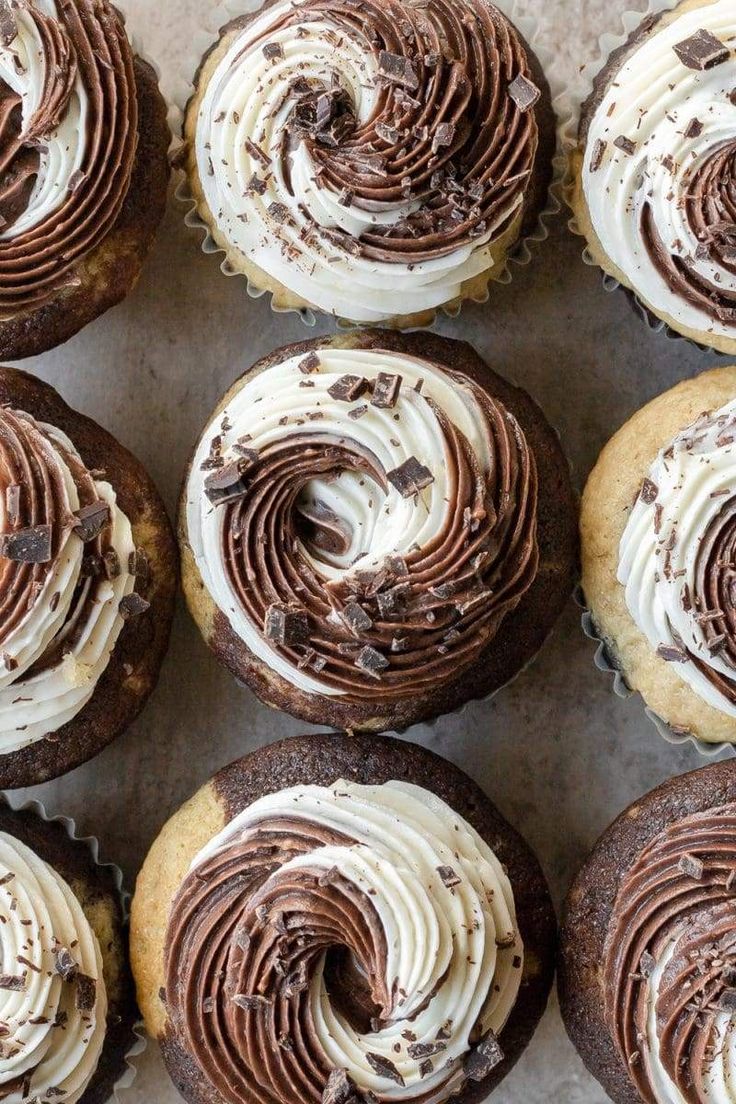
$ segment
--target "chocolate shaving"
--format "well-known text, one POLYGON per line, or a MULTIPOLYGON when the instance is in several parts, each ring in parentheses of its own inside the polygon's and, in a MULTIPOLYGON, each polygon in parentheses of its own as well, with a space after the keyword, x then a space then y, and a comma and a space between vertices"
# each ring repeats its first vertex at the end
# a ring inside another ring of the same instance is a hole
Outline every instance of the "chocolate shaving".
POLYGON ((110 522, 111 518, 109 504, 102 499, 79 508, 75 515, 77 521, 73 528, 74 533, 85 543, 95 539, 110 522))
POLYGON ((653 504, 657 497, 659 489, 657 485, 653 481, 648 478, 645 478, 642 484, 639 497, 646 504, 653 504))
POLYGON ((717 1010, 723 1012, 732 1013, 736 1012, 736 989, 732 988, 727 988, 717 997, 714 1003, 717 1010))
POLYGON ((599 170, 603 161, 607 147, 607 142, 600 139, 597 139, 593 147, 590 164, 590 172, 595 172, 599 170))
POLYGON ((79 968, 77 963, 72 956, 68 949, 61 947, 56 950, 54 954, 54 966, 55 972, 61 976, 65 981, 69 981, 78 974, 79 968))
POLYGON ((467 1079, 477 1082, 483 1081, 504 1059, 504 1054, 494 1033, 490 1032, 467 1057, 464 1064, 464 1072, 467 1079))
POLYGON ((20 519, 20 507, 21 487, 17 484, 11 484, 6 489, 5 495, 6 509, 11 524, 15 524, 20 519))
POLYGON ((357 1104, 356 1087, 344 1069, 333 1069, 324 1088, 322 1098, 322 1104, 357 1104))
POLYGON ((79 1011, 90 1011, 94 1009, 96 1001, 97 983, 95 979, 83 973, 77 973, 75 980, 76 985, 75 1002, 76 1009, 79 1011))
POLYGON ((119 604, 119 612, 124 620, 128 621, 145 613, 150 607, 150 603, 137 593, 134 592, 123 597, 119 604))
POLYGON ((627 155, 632 156, 636 151, 637 146, 635 142, 625 135, 621 135, 614 140, 614 146, 621 150, 627 155))
POLYGON ((267 60, 275 60, 284 58, 284 53, 283 46, 279 43, 266 43, 263 47, 263 54, 267 60))
POLYGON ((0 539, 0 555, 14 562, 27 563, 45 563, 50 561, 52 553, 52 526, 47 524, 42 524, 21 529, 9 534, 4 534, 0 539))
POLYGON ((697 71, 704 71, 709 70, 727 61, 730 56, 730 50, 725 44, 706 29, 701 29, 687 39, 677 44, 673 48, 680 61, 689 69, 697 71))
POLYGON ((688 662, 689 658, 685 650, 675 645, 660 644, 656 650, 656 654, 662 659, 668 662, 674 662, 683 663, 688 662))
POLYGON ((442 1042, 435 1042, 433 1043, 416 1043, 409 1046, 407 1052, 410 1058, 415 1059, 424 1059, 433 1056, 446 1050, 446 1043, 442 1042))
POLYGON ((26 991, 26 975, 12 975, 2 974, 0 977, 0 990, 18 992, 26 991))
POLYGON ((419 79, 413 64, 409 58, 383 50, 379 53, 379 73, 390 83, 395 84, 413 91, 419 89, 419 79))
POLYGON ((405 1087, 405 1083, 404 1079, 393 1062, 383 1056, 371 1053, 366 1053, 366 1059, 371 1067, 377 1075, 392 1081, 401 1087, 405 1087))
POLYGON ((264 1012, 271 1007, 272 1002, 267 998, 261 995, 253 994, 235 994, 232 998, 232 1002, 238 1007, 245 1011, 252 1012, 264 1012))
POLYGON ((247 489, 247 484, 244 478, 255 462, 254 458, 243 457, 232 461, 212 473, 205 479, 204 486, 205 495, 213 505, 225 505, 235 501, 243 496, 247 489))
POLYGON ((695 116, 690 122, 684 132, 684 136, 689 139, 696 138, 702 134, 704 128, 702 122, 695 116))

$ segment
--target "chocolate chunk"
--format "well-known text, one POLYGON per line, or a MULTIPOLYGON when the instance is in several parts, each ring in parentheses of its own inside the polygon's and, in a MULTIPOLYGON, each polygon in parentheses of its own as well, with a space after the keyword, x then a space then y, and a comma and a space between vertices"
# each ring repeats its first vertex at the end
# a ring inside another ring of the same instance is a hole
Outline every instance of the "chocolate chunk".
POLYGON ((537 103, 541 96, 541 92, 539 88, 523 74, 519 74, 508 86, 508 93, 521 112, 526 112, 537 103))
POLYGON ((432 149, 433 153, 438 153, 440 149, 450 147, 455 138, 456 128, 453 123, 443 122, 437 126, 432 142, 432 149))
POLYGON ((358 636, 362 633, 367 632, 373 627, 373 621, 364 609, 356 602, 351 602, 346 605, 342 611, 342 616, 350 629, 358 636))
POLYGON ((104 572, 108 580, 112 580, 119 577, 121 573, 121 567, 119 555, 112 547, 103 554, 103 564, 104 572))
POLYGON ((678 57, 687 68, 698 71, 703 71, 711 69, 727 61, 730 56, 730 50, 725 44, 706 29, 700 29, 689 38, 677 44, 673 48, 678 57))
POLYGON ((675 645, 660 644, 656 650, 656 654, 662 659, 668 662, 676 662, 683 663, 688 662, 688 656, 685 650, 675 645))
POLYGON ((354 408, 348 412, 348 417, 356 421, 367 413, 369 408, 365 403, 359 406, 354 408))
POLYGON ((382 123, 377 123, 375 128, 377 136, 390 144, 394 145, 398 143, 400 139, 400 133, 398 129, 392 126, 382 123))
POLYGON ((614 140, 614 146, 621 150, 626 154, 630 156, 636 152, 636 143, 625 135, 621 135, 614 140))
POLYGON ((402 612, 405 608, 410 589, 409 584, 404 583, 396 586, 388 590, 379 592, 376 596, 376 601, 381 618, 390 618, 402 612))
POLYGON ((128 564, 128 573, 133 576, 144 584, 148 582, 150 578, 150 566, 147 553, 141 548, 137 548, 129 555, 128 564))
POLYGON ((389 82, 411 90, 417 90, 419 86, 419 79, 413 64, 409 58, 382 50, 379 55, 379 72, 389 82))
POLYGON ((421 464, 413 455, 397 468, 387 473, 387 479, 404 498, 409 498, 434 482, 434 477, 427 467, 421 464))
POLYGON ((704 128, 702 122, 695 116, 690 122, 684 132, 684 136, 689 139, 699 137, 702 133, 704 128))
POLYGON ((233 996, 232 1001, 236 1006, 246 1011, 255 1012, 264 1012, 271 1007, 272 1002, 267 998, 261 995, 253 994, 237 994, 233 996))
POLYGON ((263 47, 263 53, 266 59, 269 60, 284 59, 284 53, 283 46, 279 43, 273 42, 275 43, 266 43, 263 47))
POLYGON ((398 399, 402 380, 402 376, 381 372, 377 377, 374 384, 371 405, 381 408, 394 408, 398 399))
POLYGON ((14 562, 27 563, 45 563, 50 561, 52 553, 52 525, 44 524, 29 527, 4 535, 0 539, 0 555, 14 562))
POLYGON ((67 982, 77 975, 79 968, 77 963, 72 956, 69 950, 63 947, 59 947, 54 954, 54 967, 56 972, 67 982))
POLYGON ((330 1074, 322 1096, 322 1104, 355 1104, 356 1098, 356 1087, 344 1069, 334 1069, 330 1074))
POLYGON ((432 1073, 434 1068, 431 1059, 427 1058, 420 1063, 419 1070, 419 1074, 421 1078, 425 1078, 427 1076, 432 1073))
POLYGON ((446 1043, 442 1042, 436 1042, 432 1043, 415 1043, 409 1046, 407 1052, 412 1059, 424 1059, 433 1056, 446 1050, 446 1043))
POLYGON ((251 157, 265 166, 270 166, 272 162, 270 157, 257 145, 250 138, 246 138, 244 145, 246 150, 251 157))
POLYGON ((736 1013, 736 989, 732 988, 727 988, 716 998, 715 1005, 717 1010, 729 1013, 736 1013))
POLYGON ((242 456, 240 459, 232 461, 215 471, 206 478, 204 484, 205 495, 213 505, 226 505, 242 497, 247 489, 247 483, 244 477, 254 463, 254 459, 242 456))
POLYGON ((26 990, 26 975, 12 975, 2 974, 0 977, 0 990, 19 992, 26 990))
POLYGON ((441 866, 436 869, 444 885, 448 888, 453 888, 461 883, 461 879, 452 867, 448 866, 441 866))
POLYGON ((11 524, 15 524, 20 519, 20 507, 21 487, 17 484, 11 484, 6 489, 5 495, 6 509, 11 524))
POLYGON ((11 7, 9 0, 1 0, 0 5, 0 41, 3 45, 8 46, 14 41, 17 36, 18 30, 16 17, 11 7))
POLYGON ((687 877, 697 881, 701 881, 704 874, 704 866, 703 861, 691 854, 687 853, 680 858, 678 865, 679 870, 687 877))
POLYGON ((389 666, 389 660, 381 653, 371 646, 365 646, 356 657, 355 666, 378 678, 381 672, 389 666))
POLYGON ((648 478, 645 478, 642 484, 639 496, 644 503, 651 504, 656 500, 659 488, 653 481, 648 478))
POLYGON ((352 375, 344 375, 328 388, 328 394, 334 399, 338 401, 352 402, 362 396, 367 390, 369 385, 368 380, 363 377, 352 375))
POLYGON ((246 189, 247 194, 263 196, 267 190, 267 181, 260 177, 255 172, 251 177, 246 189))
POLYGON ((601 167, 608 143, 600 139, 597 139, 594 145, 591 157, 590 166, 590 172, 596 172, 601 167))
POLYGON ((366 1059, 373 1070, 378 1075, 392 1081, 401 1087, 405 1087, 405 1081, 396 1067, 390 1060, 380 1055, 371 1053, 366 1053, 366 1059))
POLYGON ((321 364, 320 358, 314 351, 301 360, 298 365, 299 371, 306 375, 310 374, 318 370, 321 364))
POLYGON ((128 621, 145 613, 150 607, 150 603, 137 593, 134 592, 123 597, 119 604, 119 612, 124 620, 128 621))
POLYGON ((483 1081, 504 1059, 504 1054, 494 1033, 490 1032, 468 1055, 464 1064, 464 1073, 469 1080, 477 1082, 483 1081))
POLYGON ((277 202, 272 202, 268 208, 268 213, 274 221, 281 225, 288 221, 290 217, 288 208, 283 203, 277 202))
POLYGON ((94 1009, 96 1003, 97 983, 95 979, 83 973, 77 973, 75 980, 76 984, 75 1005, 78 1011, 90 1011, 94 1009))
POLYGON ((304 611, 292 609, 284 605, 272 604, 266 611, 264 622, 264 633, 266 638, 279 645, 288 647, 308 643, 310 634, 308 614, 304 611))
POLYGON ((102 499, 78 509, 75 515, 77 521, 72 530, 85 543, 95 539, 110 522, 111 518, 109 504, 102 499))

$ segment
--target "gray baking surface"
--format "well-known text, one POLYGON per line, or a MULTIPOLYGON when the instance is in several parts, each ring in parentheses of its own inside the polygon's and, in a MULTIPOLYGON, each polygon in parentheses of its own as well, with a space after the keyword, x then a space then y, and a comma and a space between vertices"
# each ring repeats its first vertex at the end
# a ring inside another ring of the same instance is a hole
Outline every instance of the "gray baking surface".
MULTIPOLYGON (((572 602, 534 665, 497 697, 407 735, 460 764, 479 782, 540 855, 558 904, 595 838, 627 803, 668 777, 705 764, 693 747, 668 747, 645 716, 640 699, 620 700, 612 694, 611 679, 593 667, 594 646, 580 631, 580 613, 572 602)), ((109 429, 147 465, 173 513, 189 451, 218 397, 237 375, 272 348, 310 335, 298 317, 272 314, 266 299, 249 300, 242 280, 222 277, 216 259, 203 255, 172 196, 166 221, 136 293, 60 349, 22 365, 56 385, 68 401, 109 429)), ((559 431, 580 486, 606 439, 644 402, 682 379, 719 362, 717 357, 648 330, 622 295, 604 292, 598 272, 583 265, 580 245, 560 215, 532 265, 516 270, 512 284, 494 288, 490 304, 467 307, 458 320, 442 319, 440 332, 472 341, 495 368, 532 392, 559 431)), ((97 759, 59 781, 27 791, 54 812, 76 817, 80 832, 99 836, 104 857, 121 864, 131 888, 148 846, 168 816, 220 766, 250 749, 308 729, 297 721, 264 708, 216 664, 182 606, 176 619, 171 650, 156 694, 135 726, 97 759)), ((493 1096, 494 1104, 538 1104, 549 1101, 601 1104, 608 1098, 584 1070, 566 1038, 554 999, 541 1028, 519 1065, 493 1096)), ((619 32, 624 0, 524 0, 523 10, 541 16, 544 41, 566 80, 572 80, 604 31, 619 32)), ((165 92, 170 92, 203 10, 214 0, 125 0, 133 31, 161 68, 165 92)), ((123 1095, 127 1104, 174 1104, 178 1097, 168 1081, 155 1048, 148 1047, 136 1085, 123 1095)))

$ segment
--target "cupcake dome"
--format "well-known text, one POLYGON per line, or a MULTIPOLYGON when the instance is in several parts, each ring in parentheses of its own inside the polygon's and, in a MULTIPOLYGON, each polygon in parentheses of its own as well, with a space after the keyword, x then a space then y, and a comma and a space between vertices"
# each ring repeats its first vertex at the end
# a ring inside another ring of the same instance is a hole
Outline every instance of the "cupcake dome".
POLYGON ((736 1004, 736 898, 736 764, 725 761, 669 781, 631 806, 604 834, 571 890, 563 923, 560 983, 562 1012, 571 1037, 586 1064, 616 1104, 677 1104, 681 1101, 726 1104, 732 1100, 733 1026, 736 1004))
POLYGON ((273 292, 275 306, 310 307, 357 322, 419 323, 441 306, 484 294, 489 279, 503 273, 508 252, 522 234, 531 230, 546 199, 554 147, 554 122, 547 85, 537 63, 513 26, 488 0, 431 0, 420 7, 401 0, 368 0, 358 6, 350 0, 279 0, 226 26, 198 73, 185 124, 190 181, 200 214, 234 271, 246 273, 258 288, 273 292))
POLYGON ((733 51, 736 17, 731 0, 685 2, 655 17, 647 17, 625 46, 613 54, 596 81, 592 95, 583 107, 578 146, 573 155, 574 181, 572 204, 595 261, 638 297, 647 309, 681 334, 725 352, 736 352, 736 228, 732 182, 736 142, 736 110, 733 91, 736 80, 736 58, 733 51))
POLYGON ((194 452, 180 512, 185 587, 193 614, 217 655, 265 700, 308 720, 352 728, 393 729, 437 715, 504 684, 536 651, 570 592, 575 565, 574 502, 566 464, 554 435, 528 397, 496 377, 468 347, 439 338, 366 332, 282 349, 237 382, 213 416, 194 452), (545 592, 542 616, 537 596, 545 592))
POLYGON ((308 1101, 383 1098, 399 1101, 478 1102, 503 1078, 529 1039, 547 999, 555 922, 544 881, 532 854, 464 774, 422 749, 384 738, 325 735, 296 739, 263 749, 226 768, 171 821, 157 841, 140 876, 133 908, 132 951, 140 1001, 148 1027, 160 1040, 170 1074, 189 1103, 258 1101, 264 1104, 304 1104, 308 1101))
POLYGON ((2 108, 0 125, 3 165, 0 177, 0 355, 13 359, 39 353, 61 342, 126 295, 134 284, 165 205, 168 178, 166 110, 152 69, 133 54, 120 14, 109 2, 34 0, 19 6, 5 4, 0 31, 0 70, 2 77, 2 108))

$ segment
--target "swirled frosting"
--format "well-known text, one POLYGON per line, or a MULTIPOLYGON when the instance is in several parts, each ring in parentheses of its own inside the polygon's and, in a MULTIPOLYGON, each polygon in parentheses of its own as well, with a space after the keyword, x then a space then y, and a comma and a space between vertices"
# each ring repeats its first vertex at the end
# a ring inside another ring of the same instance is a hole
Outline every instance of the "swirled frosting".
POLYGON ((605 252, 650 307, 688 330, 730 338, 736 337, 736 194, 733 181, 736 156, 736 57, 732 51, 736 30, 736 14, 731 0, 700 4, 650 32, 614 73, 588 127, 582 182, 592 225, 605 252))
POLYGON ((87 704, 108 664, 126 617, 146 602, 135 594, 137 563, 131 527, 103 473, 88 471, 71 441, 56 428, 36 421, 28 414, 5 407, 0 410, 0 755, 8 754, 45 737, 50 739, 87 704))
POLYGON ((536 162, 539 134, 533 106, 539 95, 521 39, 503 15, 486 0, 429 0, 421 5, 404 0, 282 0, 238 25, 208 82, 196 116, 196 159, 202 190, 224 241, 308 304, 356 321, 371 322, 439 307, 459 296, 463 283, 491 269, 491 247, 522 214, 536 162))
POLYGON ((736 805, 731 804, 684 818, 656 836, 640 854, 622 881, 609 925, 602 976, 606 1018, 620 1054, 641 1097, 648 1104, 732 1104, 736 1099, 736 805))
POLYGON ((304 1104, 332 1099, 364 1101, 363 1093, 376 1093, 381 1100, 444 1102, 476 1073, 474 1046, 493 1063, 503 1058, 497 1039, 515 1003, 522 977, 523 955, 510 883, 496 856, 473 829, 438 798, 417 786, 396 782, 370 787, 339 781, 331 788, 307 786, 282 791, 257 801, 233 820, 196 858, 171 910, 167 942, 167 1005, 170 1018, 206 1078, 228 1104, 304 1104), (336 1071, 347 1072, 346 1096, 330 1097, 327 1087, 336 1071))
POLYGON ((73 1104, 81 1099, 96 1070, 105 1038, 108 1006, 99 943, 75 894, 59 874, 25 845, 9 834, 0 833, 0 972, 0 1097, 6 1104, 49 1103, 56 1101, 73 1104))
POLYGON ((300 690, 361 702, 409 697, 457 677, 493 639, 505 615, 517 605, 535 578, 538 564, 536 466, 522 430, 509 411, 466 377, 426 360, 394 352, 325 348, 305 356, 293 356, 243 382, 204 433, 192 462, 186 501, 189 540, 206 588, 234 631, 260 660, 300 690))
POLYGON ((104 0, 3 0, 0 17, 0 316, 9 317, 41 305, 61 287, 75 280, 75 268, 112 230, 128 191, 137 143, 137 96, 132 52, 119 13, 104 0))
POLYGON ((736 400, 714 413, 705 414, 685 429, 656 457, 632 510, 621 540, 618 579, 626 587, 626 602, 633 619, 660 656, 708 703, 728 715, 736 717, 736 400))

